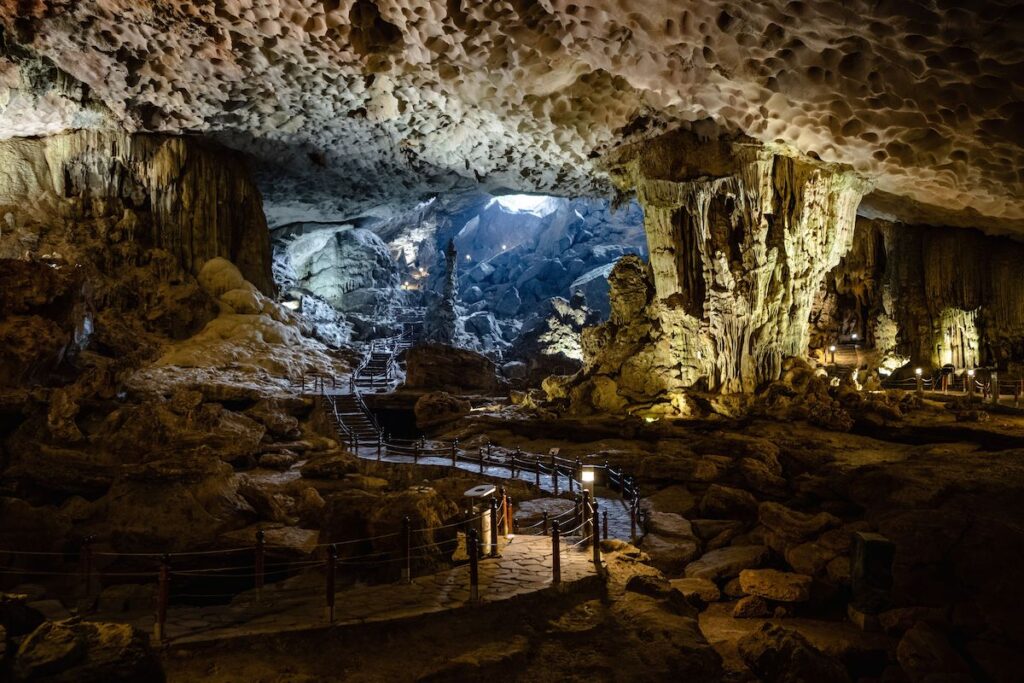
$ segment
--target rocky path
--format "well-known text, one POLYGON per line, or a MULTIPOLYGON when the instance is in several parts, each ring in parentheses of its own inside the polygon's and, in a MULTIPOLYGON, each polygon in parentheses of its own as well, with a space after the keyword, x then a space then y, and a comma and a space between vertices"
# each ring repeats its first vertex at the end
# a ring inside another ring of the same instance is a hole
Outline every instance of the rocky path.
MULTIPOLYGON (((409 584, 394 583, 346 588, 335 593, 335 617, 333 623, 327 619, 325 577, 321 571, 314 571, 265 587, 261 598, 256 591, 248 591, 237 596, 230 604, 204 607, 172 606, 168 611, 166 623, 166 641, 172 644, 199 643, 258 635, 314 630, 331 627, 397 620, 470 606, 469 565, 464 564, 448 570, 413 578, 409 584)), ((552 587, 552 553, 550 540, 539 536, 520 535, 503 542, 499 557, 481 559, 479 566, 479 600, 484 603, 497 602, 552 587)), ((565 543, 560 552, 562 585, 569 587, 595 574, 590 551, 565 543)), ((155 616, 148 611, 144 614, 92 614, 89 621, 126 622, 152 634, 155 616)))
MULTIPOLYGON (((597 487, 598 512, 608 511, 608 537, 629 541, 631 537, 631 517, 628 503, 613 492, 597 487)), ((453 467, 451 457, 422 456, 414 460, 413 456, 381 452, 379 459, 377 447, 360 446, 357 455, 362 459, 393 463, 453 467)), ((454 465, 456 469, 480 474, 489 478, 513 480, 511 468, 497 459, 493 459, 486 460, 482 468, 476 463, 459 460, 454 465)), ((538 486, 543 491, 553 495, 556 489, 552 474, 542 474, 538 479, 535 472, 517 470, 514 478, 538 486)), ((558 494, 566 493, 569 489, 569 477, 559 473, 557 487, 558 494)))

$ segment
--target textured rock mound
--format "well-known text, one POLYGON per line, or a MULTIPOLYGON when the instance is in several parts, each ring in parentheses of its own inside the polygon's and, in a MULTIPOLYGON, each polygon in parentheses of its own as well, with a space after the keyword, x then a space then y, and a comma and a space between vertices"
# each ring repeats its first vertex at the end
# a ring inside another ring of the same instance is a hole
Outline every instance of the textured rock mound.
POLYGON ((472 351, 438 344, 416 345, 407 352, 407 373, 405 387, 413 389, 448 389, 474 391, 492 391, 499 390, 505 386, 504 380, 499 377, 496 365, 486 357, 472 351))
POLYGON ((69 621, 43 623, 23 641, 15 656, 14 668, 15 680, 22 681, 46 680, 56 683, 129 683, 135 681, 163 681, 164 676, 157 660, 150 650, 147 635, 129 625, 97 622, 69 621))

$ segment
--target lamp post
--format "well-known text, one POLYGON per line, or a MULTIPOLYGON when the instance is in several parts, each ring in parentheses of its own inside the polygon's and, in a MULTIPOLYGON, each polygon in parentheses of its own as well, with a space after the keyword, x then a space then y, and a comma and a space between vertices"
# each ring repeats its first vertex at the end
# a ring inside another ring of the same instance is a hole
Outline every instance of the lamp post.
POLYGON ((582 485, 585 491, 589 491, 593 495, 595 478, 595 469, 591 466, 584 466, 581 471, 581 479, 582 485))
POLYGON ((917 367, 914 371, 916 378, 917 395, 923 395, 923 368, 917 367))
POLYGON ((829 351, 831 355, 831 364, 835 365, 835 356, 836 350, 837 348, 835 344, 833 344, 829 346, 829 351))
POLYGON ((968 369, 966 373, 965 384, 965 388, 969 398, 973 398, 974 389, 974 385, 975 369, 968 369))

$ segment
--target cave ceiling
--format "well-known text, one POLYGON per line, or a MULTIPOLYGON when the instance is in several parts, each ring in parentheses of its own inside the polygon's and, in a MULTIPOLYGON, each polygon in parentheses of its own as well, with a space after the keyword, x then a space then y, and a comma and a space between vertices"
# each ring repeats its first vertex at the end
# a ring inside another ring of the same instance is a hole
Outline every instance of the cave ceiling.
POLYGON ((689 127, 701 137, 735 133, 827 161, 848 164, 869 179, 877 190, 866 198, 861 212, 910 221, 970 226, 1024 235, 1024 100, 1024 6, 1017 2, 802 1, 554 0, 403 2, 392 0, 233 0, 152 3, 144 0, 2 0, 3 53, 0 59, 0 137, 51 134, 74 128, 122 127, 130 130, 209 134, 254 156, 271 225, 306 220, 342 220, 403 210, 437 193, 472 191, 541 192, 568 195, 609 195, 612 189, 600 161, 611 148, 676 127, 689 127))

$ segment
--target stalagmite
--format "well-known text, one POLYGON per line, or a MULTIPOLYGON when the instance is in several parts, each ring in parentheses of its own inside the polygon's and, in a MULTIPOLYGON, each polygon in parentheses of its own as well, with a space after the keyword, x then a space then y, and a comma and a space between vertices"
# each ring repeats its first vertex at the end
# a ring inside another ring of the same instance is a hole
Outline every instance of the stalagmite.
MULTIPOLYGON (((696 387, 724 393, 747 392, 779 376, 785 357, 805 355, 808 341, 808 319, 819 284, 851 246, 856 209, 868 184, 845 168, 787 156, 770 149, 740 141, 699 142, 693 135, 678 133, 624 150, 609 163, 614 179, 624 189, 635 187, 643 208, 650 249, 651 293, 645 307, 635 307, 631 317, 616 316, 598 333, 590 335, 587 375, 605 375, 617 384, 620 396, 632 401, 650 400, 664 391, 696 387)), ((622 283, 626 268, 639 278, 638 265, 629 263, 613 273, 614 283, 622 283)), ((623 296, 622 287, 613 284, 613 296, 623 296)))

